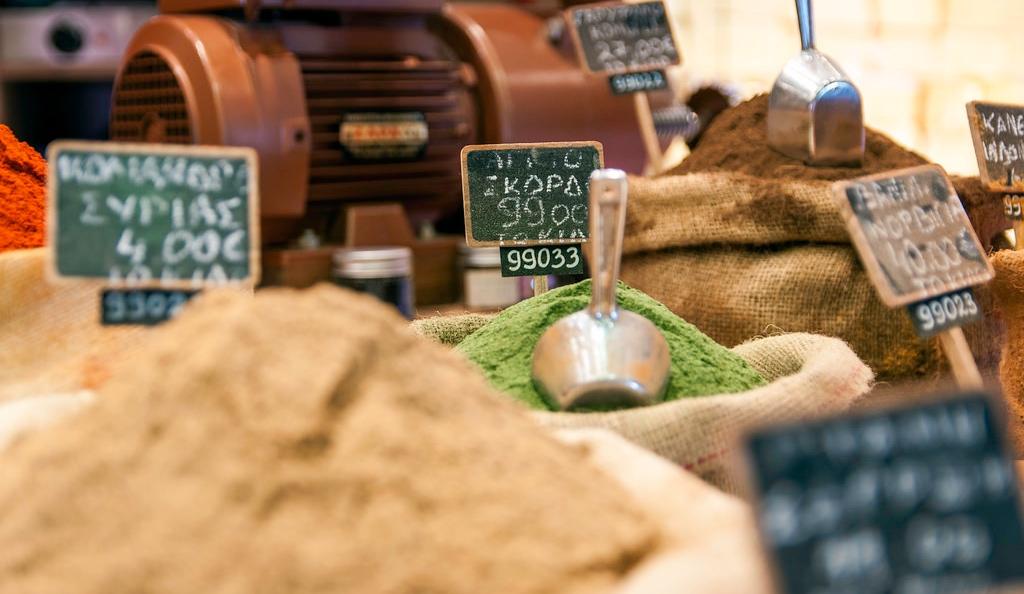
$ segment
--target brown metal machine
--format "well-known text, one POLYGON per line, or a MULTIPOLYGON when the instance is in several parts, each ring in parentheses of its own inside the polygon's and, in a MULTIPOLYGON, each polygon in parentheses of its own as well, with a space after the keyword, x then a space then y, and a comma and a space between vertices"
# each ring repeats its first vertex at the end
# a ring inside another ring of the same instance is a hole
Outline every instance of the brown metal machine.
MULTIPOLYGON (((344 216, 356 204, 400 203, 408 217, 397 229, 360 229, 360 241, 415 241, 412 231, 426 222, 441 227, 461 219, 459 152, 464 144, 594 139, 604 143, 607 165, 637 172, 642 166, 643 150, 631 99, 611 96, 604 79, 584 75, 556 20, 539 17, 522 8, 499 4, 447 4, 434 0, 160 0, 160 14, 141 27, 128 46, 115 85, 110 131, 113 140, 250 146, 258 149, 261 171, 261 217, 267 282, 302 285, 327 274, 328 258, 288 247, 303 229, 312 229, 331 243, 354 242, 344 216), (343 144, 341 129, 348 122, 383 117, 400 121, 386 130, 400 135, 411 129, 425 144, 420 150, 356 155, 343 144), (305 267, 297 276, 285 269, 301 261, 305 267)), ((432 250, 454 258, 454 242, 450 248, 417 250, 417 272, 422 254, 432 250)), ((440 295, 419 295, 421 303, 445 299, 440 295)))

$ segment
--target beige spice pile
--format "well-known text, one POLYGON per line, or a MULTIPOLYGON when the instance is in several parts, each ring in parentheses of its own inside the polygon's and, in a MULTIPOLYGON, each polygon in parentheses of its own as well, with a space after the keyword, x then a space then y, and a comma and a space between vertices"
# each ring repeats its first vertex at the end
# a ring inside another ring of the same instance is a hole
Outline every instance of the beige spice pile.
POLYGON ((154 332, 153 340, 106 384, 92 410, 33 436, 0 453, 0 580, 4 590, 21 594, 288 594, 331 593, 504 594, 605 592, 659 543, 656 529, 613 481, 583 462, 582 454, 552 440, 513 404, 502 399, 462 358, 413 334, 399 317, 369 298, 327 286, 306 291, 266 290, 253 298, 230 293, 204 295, 177 320, 154 332))

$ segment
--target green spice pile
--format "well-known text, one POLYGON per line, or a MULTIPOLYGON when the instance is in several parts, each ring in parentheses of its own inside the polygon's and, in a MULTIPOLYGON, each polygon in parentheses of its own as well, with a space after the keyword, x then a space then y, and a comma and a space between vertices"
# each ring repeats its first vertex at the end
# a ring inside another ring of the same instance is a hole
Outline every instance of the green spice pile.
MULTIPOLYGON (((533 348, 545 330, 559 319, 588 307, 592 287, 588 280, 577 284, 559 288, 508 308, 487 324, 463 340, 457 348, 480 367, 495 387, 537 409, 549 409, 530 380, 533 348)), ((764 384, 765 380, 741 358, 716 342, 645 294, 620 282, 617 292, 619 306, 648 318, 661 330, 668 343, 672 360, 666 400, 715 394, 742 392, 764 384)))

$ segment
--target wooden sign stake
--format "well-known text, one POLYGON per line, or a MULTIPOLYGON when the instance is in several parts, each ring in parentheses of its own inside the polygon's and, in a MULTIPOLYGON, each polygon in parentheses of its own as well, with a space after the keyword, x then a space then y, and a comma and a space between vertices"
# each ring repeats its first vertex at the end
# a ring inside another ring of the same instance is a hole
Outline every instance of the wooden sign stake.
POLYGON ((1012 223, 1015 239, 1015 250, 1019 251, 1024 249, 1024 221, 1014 220, 1012 223))
POLYGON ((647 155, 648 161, 645 173, 649 175, 661 173, 663 157, 648 97, 646 92, 633 93, 635 108, 640 126, 641 133, 647 155))
POLYGON ((533 279, 534 296, 536 297, 545 293, 549 290, 549 284, 547 276, 534 276, 533 279))
POLYGON ((979 370, 971 352, 961 327, 955 327, 938 335, 941 347, 950 365, 954 377, 959 387, 964 390, 978 389, 982 388, 984 383, 979 370))

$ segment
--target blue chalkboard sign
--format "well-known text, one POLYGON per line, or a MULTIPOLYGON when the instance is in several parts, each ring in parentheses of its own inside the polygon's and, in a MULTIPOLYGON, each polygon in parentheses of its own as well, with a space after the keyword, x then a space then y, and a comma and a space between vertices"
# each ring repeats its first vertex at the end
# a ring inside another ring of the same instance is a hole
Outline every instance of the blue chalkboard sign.
POLYGON ((53 252, 51 273, 58 278, 100 278, 113 287, 197 288, 239 283, 254 284, 259 278, 258 186, 256 153, 250 148, 61 141, 50 146, 48 153, 49 171, 48 242, 53 252))

